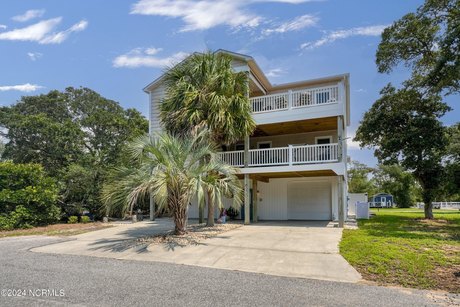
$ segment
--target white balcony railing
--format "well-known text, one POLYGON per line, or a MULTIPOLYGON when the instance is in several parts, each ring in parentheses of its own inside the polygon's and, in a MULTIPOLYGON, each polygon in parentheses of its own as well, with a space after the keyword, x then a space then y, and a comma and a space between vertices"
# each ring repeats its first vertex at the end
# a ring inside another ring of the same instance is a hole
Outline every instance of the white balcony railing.
POLYGON ((253 113, 258 113, 278 111, 293 109, 326 104, 331 103, 337 103, 339 100, 339 87, 337 86, 331 86, 284 92, 285 93, 274 94, 250 98, 253 113))
POLYGON ((222 161, 230 165, 239 167, 243 167, 244 165, 244 151, 228 151, 226 152, 220 152, 218 153, 222 161))
MULTIPOLYGON (((263 149, 253 149, 249 150, 249 167, 270 166, 293 165, 318 163, 335 162, 339 161, 338 148, 338 143, 333 144, 309 145, 293 146, 263 149)), ((240 151, 220 152, 219 155, 223 161, 233 166, 242 167, 244 166, 244 151, 240 151)))

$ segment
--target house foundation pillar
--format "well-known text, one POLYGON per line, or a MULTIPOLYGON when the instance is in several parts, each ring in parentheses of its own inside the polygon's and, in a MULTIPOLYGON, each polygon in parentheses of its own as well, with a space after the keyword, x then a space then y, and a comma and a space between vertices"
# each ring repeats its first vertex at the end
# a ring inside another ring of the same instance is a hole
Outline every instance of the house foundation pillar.
POLYGON ((339 176, 338 179, 338 215, 339 227, 342 228, 344 227, 345 218, 344 211, 344 201, 347 201, 345 200, 344 199, 344 183, 343 176, 339 176))
POLYGON ((254 223, 258 222, 258 207, 257 209, 258 203, 258 183, 256 179, 253 179, 252 182, 252 194, 253 212, 253 221, 254 223))
POLYGON ((244 176, 244 224, 246 225, 250 224, 250 191, 249 180, 249 176, 250 175, 246 174, 244 176))
MULTIPOLYGON (((249 178, 249 174, 244 174, 244 224, 246 225, 250 224, 250 189, 249 178)), ((244 140, 244 166, 246 169, 249 165, 249 149, 250 145, 249 136, 246 136, 244 140)))

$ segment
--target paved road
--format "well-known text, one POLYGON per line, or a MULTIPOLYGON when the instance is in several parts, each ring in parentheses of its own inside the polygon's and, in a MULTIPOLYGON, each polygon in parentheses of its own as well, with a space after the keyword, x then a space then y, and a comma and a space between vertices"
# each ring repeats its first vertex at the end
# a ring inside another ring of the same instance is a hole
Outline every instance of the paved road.
POLYGON ((22 306, 26 305, 51 306, 116 306, 148 305, 153 306, 374 306, 431 306, 435 305, 428 292, 402 290, 347 283, 280 277, 258 274, 154 262, 130 261, 82 256, 35 253, 29 251, 30 248, 57 242, 62 239, 46 237, 0 238, 0 289, 56 289, 57 294, 62 288, 64 296, 56 297, 0 297, 0 306, 22 306))

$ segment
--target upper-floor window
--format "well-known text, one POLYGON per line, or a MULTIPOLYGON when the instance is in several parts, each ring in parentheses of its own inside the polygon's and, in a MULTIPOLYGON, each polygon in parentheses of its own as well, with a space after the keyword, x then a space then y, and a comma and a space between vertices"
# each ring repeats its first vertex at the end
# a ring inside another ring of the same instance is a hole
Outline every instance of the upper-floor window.
POLYGON ((239 143, 235 144, 235 150, 237 151, 244 150, 244 143, 239 143))

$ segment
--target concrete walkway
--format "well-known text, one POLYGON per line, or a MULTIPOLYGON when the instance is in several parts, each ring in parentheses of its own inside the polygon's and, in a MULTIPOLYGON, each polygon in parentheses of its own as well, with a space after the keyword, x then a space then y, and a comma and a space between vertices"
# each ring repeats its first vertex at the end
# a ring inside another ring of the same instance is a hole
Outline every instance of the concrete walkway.
POLYGON ((338 244, 341 238, 342 229, 326 227, 328 222, 263 222, 226 232, 216 237, 204 241, 200 244, 185 247, 166 245, 148 245, 132 242, 133 238, 160 233, 173 228, 172 221, 165 219, 160 219, 154 222, 145 222, 133 224, 118 225, 111 228, 75 236, 69 241, 32 249, 36 252, 70 254, 112 258, 130 260, 155 261, 233 270, 261 273, 280 276, 307 278, 348 282, 356 282, 361 280, 361 275, 338 254, 338 244))

